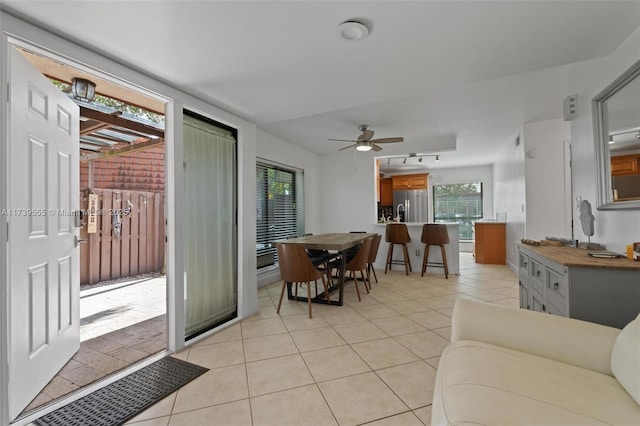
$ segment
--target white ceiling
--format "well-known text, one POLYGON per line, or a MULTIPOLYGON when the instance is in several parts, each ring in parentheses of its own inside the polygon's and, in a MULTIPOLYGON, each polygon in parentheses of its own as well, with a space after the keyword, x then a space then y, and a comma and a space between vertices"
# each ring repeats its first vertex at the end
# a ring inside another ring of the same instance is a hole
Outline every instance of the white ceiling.
POLYGON ((256 123, 259 128, 320 154, 332 153, 348 143, 326 141, 330 138, 353 139, 359 134, 358 124, 369 124, 378 137, 404 136, 406 142, 387 145, 376 155, 444 152, 439 163, 424 160, 431 168, 492 164, 498 151, 515 138, 524 122, 562 117, 562 100, 568 95, 566 71, 562 65, 609 55, 640 25, 640 1, 197 1, 26 1, 0 0, 1 9, 51 30, 256 123), (361 43, 345 43, 336 36, 336 25, 348 19, 359 19, 370 27, 370 37, 361 43), (454 144, 457 152, 448 152, 454 144))

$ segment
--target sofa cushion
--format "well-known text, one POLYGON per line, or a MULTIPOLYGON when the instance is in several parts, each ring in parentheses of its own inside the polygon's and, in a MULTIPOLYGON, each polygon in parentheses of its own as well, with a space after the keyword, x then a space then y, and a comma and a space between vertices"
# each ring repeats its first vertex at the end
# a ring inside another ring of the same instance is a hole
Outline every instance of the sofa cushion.
POLYGON ((620 383, 638 404, 640 404, 640 314, 637 318, 625 326, 618 336, 614 344, 611 359, 611 369, 614 375, 620 383))
POLYGON ((530 425, 534 424, 555 425, 636 424, 640 421, 640 408, 614 377, 557 361, 481 342, 463 340, 450 344, 442 354, 434 391, 433 424, 489 424, 530 425))

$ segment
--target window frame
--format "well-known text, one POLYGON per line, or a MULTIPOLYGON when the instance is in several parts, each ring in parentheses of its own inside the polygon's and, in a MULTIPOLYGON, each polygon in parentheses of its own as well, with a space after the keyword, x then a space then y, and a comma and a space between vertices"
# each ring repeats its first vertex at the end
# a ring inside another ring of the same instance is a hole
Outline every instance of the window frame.
POLYGON ((276 248, 274 242, 278 240, 301 236, 305 231, 304 198, 304 170, 291 166, 275 162, 261 158, 257 158, 256 165, 256 239, 257 271, 261 271, 277 265, 278 261, 276 248), (275 195, 270 192, 270 184, 268 175, 271 170, 278 177, 281 172, 290 177, 289 182, 285 179, 279 181, 283 192, 289 190, 291 194, 282 194, 281 200, 275 200, 275 195), (259 173, 267 175, 261 181, 259 173), (282 223, 283 215, 287 222, 282 223), (272 200, 273 204, 269 205, 272 200))
POLYGON ((458 183, 432 184, 433 214, 433 221, 436 223, 449 223, 454 222, 459 224, 459 240, 462 242, 473 242, 475 238, 473 230, 473 222, 483 219, 484 215, 484 185, 482 180, 474 181, 458 183), (478 208, 479 206, 479 214, 456 217, 457 220, 450 219, 450 216, 444 219, 437 219, 438 203, 438 199, 442 197, 436 195, 437 188, 464 185, 473 185, 475 184, 479 186, 479 201, 475 201, 478 208))

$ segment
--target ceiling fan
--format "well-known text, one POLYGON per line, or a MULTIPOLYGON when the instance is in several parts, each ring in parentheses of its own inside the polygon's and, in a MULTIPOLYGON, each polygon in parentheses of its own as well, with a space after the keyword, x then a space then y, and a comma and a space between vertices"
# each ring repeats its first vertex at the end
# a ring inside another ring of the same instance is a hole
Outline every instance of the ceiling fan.
POLYGON ((374 131, 369 129, 369 125, 363 124, 358 127, 362 134, 355 140, 333 139, 327 139, 331 141, 350 142, 355 142, 355 144, 340 149, 339 151, 349 149, 355 146, 357 151, 367 151, 372 150, 376 152, 382 150, 382 147, 376 144, 401 142, 405 139, 402 137, 396 137, 373 139, 374 131))

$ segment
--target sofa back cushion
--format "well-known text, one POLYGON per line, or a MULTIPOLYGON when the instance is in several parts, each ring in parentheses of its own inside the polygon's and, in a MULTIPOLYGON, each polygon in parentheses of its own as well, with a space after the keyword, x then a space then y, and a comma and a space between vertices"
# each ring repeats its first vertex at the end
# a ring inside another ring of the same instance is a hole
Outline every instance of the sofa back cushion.
POLYGON ((636 402, 640 405, 640 314, 637 318, 625 326, 618 336, 614 344, 611 359, 611 369, 615 377, 636 402))

